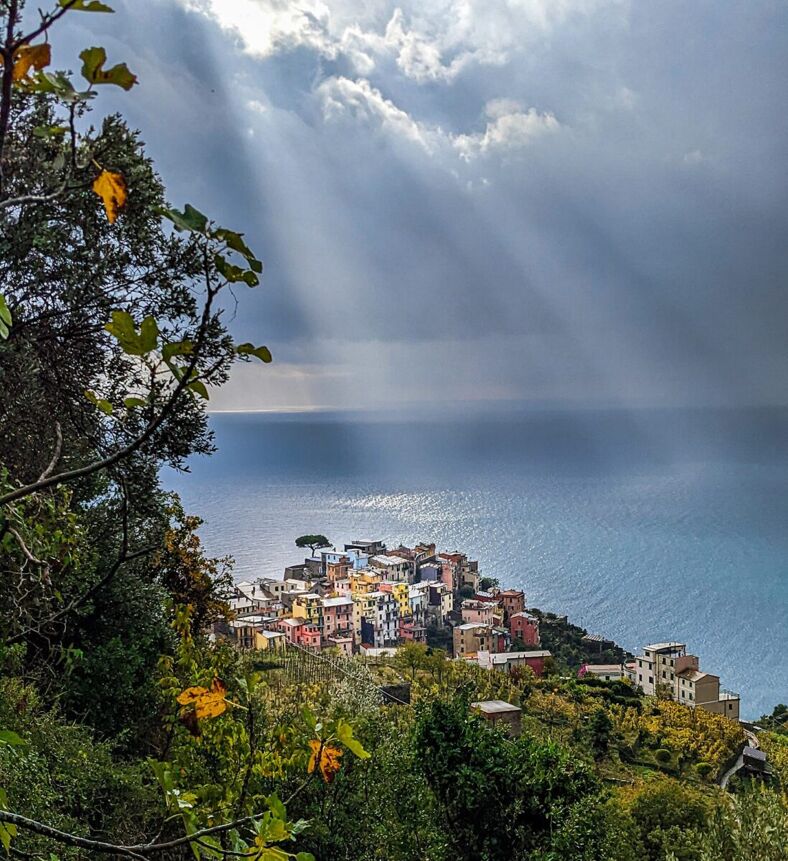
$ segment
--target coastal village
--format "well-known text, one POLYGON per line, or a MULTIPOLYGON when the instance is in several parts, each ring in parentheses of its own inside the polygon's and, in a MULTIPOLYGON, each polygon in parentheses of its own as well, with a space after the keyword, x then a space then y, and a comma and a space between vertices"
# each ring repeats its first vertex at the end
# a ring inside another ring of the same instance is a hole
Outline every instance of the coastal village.
MULTIPOLYGON (((527 668, 538 677, 555 667, 555 657, 543 642, 544 613, 529 609, 523 590, 501 589, 495 579, 481 576, 478 563, 461 552, 439 552, 433 542, 389 548, 381 540, 354 540, 339 549, 315 539, 304 562, 286 567, 282 579, 266 578, 237 582, 230 602, 234 617, 227 631, 242 650, 282 650, 291 647, 317 653, 329 650, 347 656, 390 657, 406 643, 419 643, 445 651, 447 658, 469 662, 491 671, 510 672, 527 668)), ((578 676, 607 681, 626 681, 647 695, 659 695, 739 721, 740 696, 721 687, 719 676, 701 670, 698 656, 688 653, 684 642, 664 642, 645 645, 640 655, 630 656, 601 635, 584 633, 581 640, 585 658, 577 670, 578 676), (593 657, 620 654, 621 661, 603 663, 593 657)), ((321 540, 325 536, 304 536, 321 540)))

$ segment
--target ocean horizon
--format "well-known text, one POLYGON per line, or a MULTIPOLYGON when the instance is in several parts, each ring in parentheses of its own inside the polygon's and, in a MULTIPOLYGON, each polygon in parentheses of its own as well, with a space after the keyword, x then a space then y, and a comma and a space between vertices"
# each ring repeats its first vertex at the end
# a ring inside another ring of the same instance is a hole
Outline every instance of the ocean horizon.
POLYGON ((236 577, 281 576, 284 566, 304 559, 293 538, 307 532, 321 532, 338 544, 360 537, 380 538, 392 544, 430 540, 445 550, 459 549, 479 560, 481 572, 525 592, 528 605, 557 613, 636 652, 647 642, 679 640, 700 657, 702 670, 720 675, 722 686, 742 694, 742 716, 753 719, 788 698, 786 606, 788 597, 788 408, 755 409, 635 410, 559 410, 550 408, 456 415, 432 409, 430 416, 326 412, 216 413, 209 416, 218 451, 212 456, 192 458, 188 473, 166 472, 164 484, 180 493, 187 511, 203 517, 202 537, 210 554, 234 556, 236 577))

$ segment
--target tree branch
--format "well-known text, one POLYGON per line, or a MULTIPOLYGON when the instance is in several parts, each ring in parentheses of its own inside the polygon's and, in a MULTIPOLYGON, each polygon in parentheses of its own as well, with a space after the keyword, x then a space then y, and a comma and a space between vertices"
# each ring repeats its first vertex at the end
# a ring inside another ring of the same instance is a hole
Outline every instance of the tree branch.
POLYGON ((209 283, 208 293, 191 358, 170 396, 157 416, 152 419, 140 435, 113 454, 78 468, 42 478, 35 482, 8 492, 0 498, 0 505, 5 505, 58 484, 83 478, 110 467, 126 458, 140 448, 157 431, 172 412, 184 391, 193 380, 192 376, 200 356, 200 351, 211 321, 211 312, 213 301, 220 288, 211 287, 209 283))
POLYGON ((59 421, 55 421, 55 430, 56 440, 54 452, 49 464, 39 478, 39 481, 46 479, 54 470, 61 456, 63 440, 61 426, 59 421))

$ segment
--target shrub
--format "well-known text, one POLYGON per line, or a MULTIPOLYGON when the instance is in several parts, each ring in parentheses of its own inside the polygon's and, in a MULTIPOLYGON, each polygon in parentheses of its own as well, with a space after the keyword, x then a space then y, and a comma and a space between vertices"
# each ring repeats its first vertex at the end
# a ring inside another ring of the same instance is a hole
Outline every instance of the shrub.
POLYGON ((696 766, 696 771, 699 777, 704 778, 708 777, 712 771, 713 767, 711 763, 704 761, 700 761, 696 766))

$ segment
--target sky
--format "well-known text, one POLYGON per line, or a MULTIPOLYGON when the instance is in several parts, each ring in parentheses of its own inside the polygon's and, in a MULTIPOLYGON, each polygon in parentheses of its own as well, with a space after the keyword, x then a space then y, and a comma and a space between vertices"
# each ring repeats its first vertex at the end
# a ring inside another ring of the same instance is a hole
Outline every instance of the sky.
POLYGON ((78 68, 77 52, 92 43, 106 46, 111 62, 126 60, 141 82, 131 93, 102 93, 97 110, 120 110, 140 131, 175 206, 191 203, 226 226, 241 230, 266 267, 261 287, 241 293, 225 312, 237 339, 269 345, 274 364, 242 365, 211 401, 214 410, 488 408, 492 403, 638 407, 788 405, 788 182, 788 116, 784 101, 788 54, 788 5, 780 0, 662 0, 658 3, 615 0, 147 0, 115 0, 116 15, 69 13, 55 42, 58 65, 78 68))

